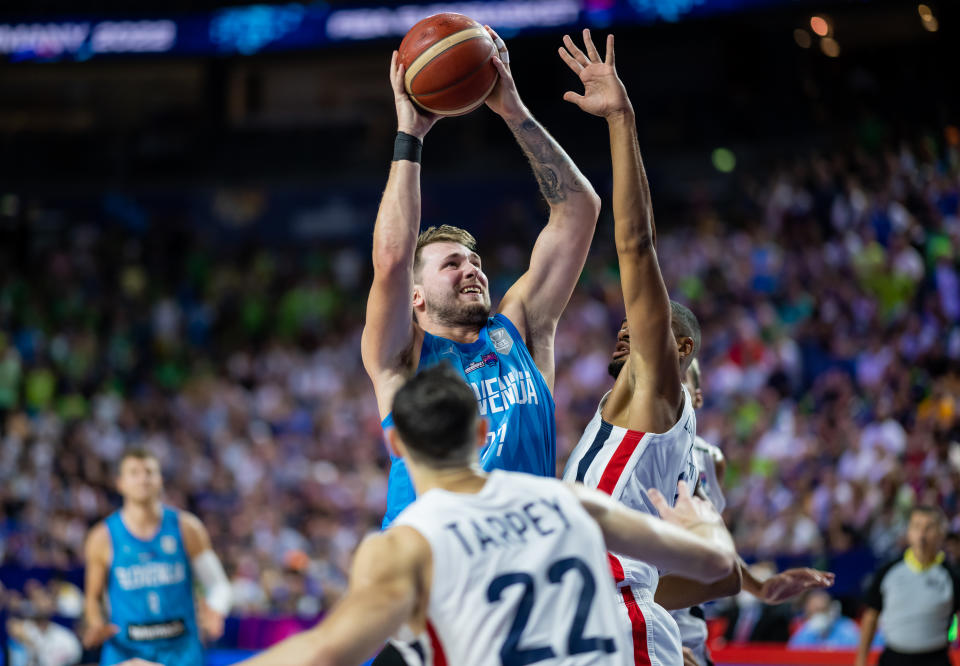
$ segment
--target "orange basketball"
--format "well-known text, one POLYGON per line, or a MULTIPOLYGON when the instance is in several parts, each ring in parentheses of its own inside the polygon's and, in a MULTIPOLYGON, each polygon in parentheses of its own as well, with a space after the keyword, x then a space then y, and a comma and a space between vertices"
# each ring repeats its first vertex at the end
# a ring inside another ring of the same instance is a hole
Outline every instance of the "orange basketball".
POLYGON ((405 88, 414 102, 427 111, 446 116, 466 114, 481 105, 496 85, 499 75, 490 59, 498 56, 496 46, 483 26, 466 16, 454 13, 440 13, 421 20, 408 31, 399 48, 399 60, 405 67, 405 88))

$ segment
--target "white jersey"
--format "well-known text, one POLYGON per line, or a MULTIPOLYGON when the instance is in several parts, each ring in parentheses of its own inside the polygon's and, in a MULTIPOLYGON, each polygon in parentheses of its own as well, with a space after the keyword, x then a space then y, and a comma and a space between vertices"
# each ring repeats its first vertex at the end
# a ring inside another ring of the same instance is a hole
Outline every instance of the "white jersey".
MULTIPOLYGON (((567 481, 578 481, 607 493, 630 508, 658 516, 645 491, 650 488, 658 489, 672 506, 675 501, 678 480, 686 480, 692 493, 699 473, 693 462, 693 447, 696 430, 696 419, 689 394, 683 386, 683 409, 680 417, 671 429, 664 433, 645 433, 615 426, 602 418, 602 410, 609 393, 601 401, 595 414, 569 459, 563 477, 567 481)), ((653 565, 618 554, 610 554, 610 563, 614 578, 623 601, 621 605, 621 624, 626 623, 633 639, 637 656, 635 664, 682 664, 679 629, 669 613, 652 600, 661 574, 653 565)))
POLYGON ((559 480, 497 470, 491 472, 482 490, 475 494, 454 493, 438 489, 429 490, 403 511, 392 525, 409 525, 425 537, 432 549, 433 573, 427 616, 428 645, 420 651, 424 662, 439 666, 500 666, 513 663, 580 666, 585 665, 622 666, 633 663, 631 646, 617 627, 617 599, 610 584, 607 554, 601 530, 569 488, 559 480))
MULTIPOLYGON (((692 452, 694 461, 699 473, 699 485, 719 513, 725 509, 725 498, 716 474, 716 462, 724 458, 719 448, 709 443, 698 435, 695 440, 692 452)), ((692 650, 700 664, 705 666, 708 662, 706 643, 708 636, 708 628, 701 608, 689 608, 669 612, 677 623, 680 633, 682 645, 692 650)))
POLYGON ((677 623, 680 632, 682 646, 692 650, 699 664, 705 666, 709 663, 706 644, 708 636, 708 628, 700 608, 696 607, 679 610, 669 611, 677 623))
POLYGON ((696 435, 693 450, 694 462, 699 472, 699 485, 704 491, 718 512, 724 512, 726 501, 716 473, 716 463, 723 460, 723 455, 719 448, 696 435))

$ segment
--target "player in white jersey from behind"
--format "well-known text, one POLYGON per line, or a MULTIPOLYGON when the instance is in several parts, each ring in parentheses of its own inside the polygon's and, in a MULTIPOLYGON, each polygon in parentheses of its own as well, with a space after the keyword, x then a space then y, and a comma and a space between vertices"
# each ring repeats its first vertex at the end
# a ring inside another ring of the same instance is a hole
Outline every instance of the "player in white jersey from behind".
MULTIPOLYGON (((618 361, 623 361, 622 370, 569 458, 563 479, 580 481, 606 493, 627 506, 656 516, 659 510, 647 499, 650 489, 658 489, 672 505, 678 480, 694 481, 691 453, 696 431, 696 420, 689 395, 683 385, 683 377, 700 345, 700 331, 695 316, 685 307, 670 300, 659 266, 655 245, 655 229, 649 189, 639 149, 633 106, 615 68, 613 35, 608 35, 605 58, 601 58, 591 39, 589 30, 584 31, 585 53, 566 35, 559 55, 584 84, 584 95, 566 92, 564 99, 607 121, 613 170, 613 209, 615 237, 626 316, 619 336, 629 337, 630 345, 618 344, 618 361)), ((679 630, 669 613, 653 601, 661 571, 673 567, 659 567, 616 551, 610 558, 620 602, 621 629, 634 642, 635 664, 679 666, 683 661, 679 630)), ((735 594, 740 588, 739 567, 723 582, 723 595, 735 594)))
POLYGON ((715 510, 707 502, 685 496, 673 509, 655 489, 649 495, 665 520, 628 510, 601 493, 555 480, 501 470, 486 474, 479 470, 477 451, 485 443, 487 423, 478 416, 475 395, 447 365, 437 365, 414 376, 397 392, 392 405, 395 427, 388 436, 391 446, 407 460, 419 498, 400 514, 388 530, 365 539, 355 555, 347 594, 321 624, 244 663, 249 665, 360 664, 404 625, 416 635, 428 635, 419 660, 437 666, 504 666, 514 664, 625 666, 634 662, 632 646, 616 629, 617 602, 609 582, 608 547, 663 567, 667 564, 705 582, 726 577, 735 565, 732 543, 715 510))
MULTIPOLYGON (((830 587, 834 581, 834 574, 809 568, 792 568, 763 580, 757 579, 741 560, 742 588, 768 605, 783 603, 810 589, 830 587)), ((692 451, 694 463, 699 473, 695 492, 711 502, 718 512, 722 512, 726 505, 722 485, 726 462, 721 450, 697 434, 692 451)), ((708 630, 702 609, 696 606, 670 611, 679 627, 683 649, 685 666, 712 666, 706 643, 708 636, 708 630)), ((674 603, 683 603, 677 597, 682 595, 681 586, 688 588, 687 595, 695 588, 704 586, 690 582, 681 583, 671 576, 662 578, 654 600, 671 609, 674 603)), ((686 374, 685 385, 692 399, 694 409, 698 410, 704 405, 699 362, 694 358, 686 374)), ((693 593, 709 598, 712 593, 708 590, 693 593)))

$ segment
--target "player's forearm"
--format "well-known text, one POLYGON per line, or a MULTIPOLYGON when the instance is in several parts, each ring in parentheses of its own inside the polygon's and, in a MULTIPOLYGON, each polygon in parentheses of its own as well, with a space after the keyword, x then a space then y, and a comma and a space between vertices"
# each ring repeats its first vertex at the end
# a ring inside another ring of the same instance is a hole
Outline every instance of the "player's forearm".
POLYGON ((727 577, 713 583, 706 584, 693 580, 674 575, 668 575, 661 577, 654 597, 655 602, 667 610, 676 610, 686 608, 720 598, 734 595, 740 590, 740 574, 738 566, 727 577))
POLYGON ((685 577, 704 583, 713 583, 730 575, 736 564, 732 542, 724 542, 724 538, 708 525, 699 526, 689 531, 651 516, 617 507, 597 521, 601 523, 607 545, 610 550, 647 562, 659 568, 675 572, 685 577))
POLYGON ((613 210, 615 222, 615 240, 619 254, 641 252, 653 247, 655 243, 655 232, 649 186, 639 147, 636 130, 635 117, 632 111, 624 111, 608 118, 613 176, 613 210))
POLYGON ((87 624, 95 624, 93 625, 103 624, 105 620, 102 607, 98 597, 92 599, 88 596, 85 600, 84 611, 85 620, 87 624))
POLYGON ((738 556, 738 560, 742 574, 742 589, 754 596, 761 597, 763 590, 763 581, 759 580, 750 570, 749 566, 738 556))
POLYGON ((405 160, 392 161, 388 180, 381 202, 374 230, 373 247, 373 257, 374 267, 376 271, 412 270, 413 260, 420 223, 421 206, 420 183, 420 164, 405 160))
POLYGON ((599 208, 599 199, 589 182, 555 139, 525 110, 507 119, 507 124, 531 165, 543 196, 552 209, 559 207, 570 208, 582 207, 587 212, 594 211, 591 224, 585 226, 591 237, 596 220, 596 212, 599 208))

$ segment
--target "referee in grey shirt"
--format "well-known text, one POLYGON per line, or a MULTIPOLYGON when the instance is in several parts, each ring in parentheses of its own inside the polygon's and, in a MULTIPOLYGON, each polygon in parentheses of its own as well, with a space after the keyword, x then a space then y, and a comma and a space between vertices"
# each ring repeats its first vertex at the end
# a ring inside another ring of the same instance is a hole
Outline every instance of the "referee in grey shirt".
POLYGON ((937 507, 917 506, 911 512, 907 530, 908 548, 903 557, 882 567, 875 574, 865 600, 868 609, 863 614, 861 625, 861 638, 856 661, 856 666, 865 666, 879 618, 886 644, 877 666, 950 666, 948 651, 948 632, 953 616, 960 608, 960 577, 944 563, 942 548, 946 530, 946 520, 942 511, 937 507))

